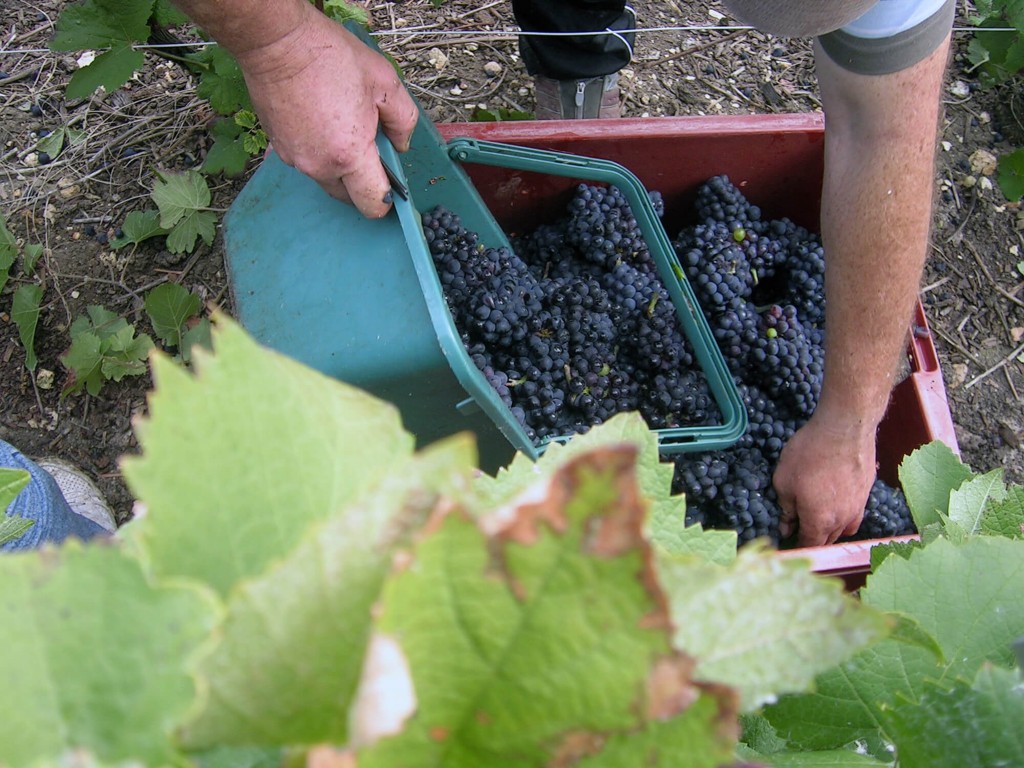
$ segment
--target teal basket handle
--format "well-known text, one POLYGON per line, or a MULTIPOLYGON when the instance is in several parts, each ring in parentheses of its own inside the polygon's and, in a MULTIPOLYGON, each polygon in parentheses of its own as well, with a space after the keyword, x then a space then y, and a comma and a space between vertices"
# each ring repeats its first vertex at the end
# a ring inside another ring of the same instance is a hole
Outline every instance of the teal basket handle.
POLYGON ((672 299, 685 334, 691 343, 722 415, 722 424, 659 430, 660 449, 667 454, 730 448, 746 431, 748 423, 746 410, 736 385, 692 289, 676 257, 675 252, 660 219, 654 211, 645 187, 633 173, 620 164, 602 159, 473 139, 455 139, 448 144, 449 157, 460 163, 474 163, 606 183, 617 187, 627 199, 656 264, 661 278, 672 299))

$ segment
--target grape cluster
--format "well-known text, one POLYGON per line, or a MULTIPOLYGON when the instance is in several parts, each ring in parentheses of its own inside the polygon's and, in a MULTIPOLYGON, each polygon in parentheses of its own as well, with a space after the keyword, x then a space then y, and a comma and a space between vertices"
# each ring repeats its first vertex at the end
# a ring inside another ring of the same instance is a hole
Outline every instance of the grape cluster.
MULTIPOLYGON (((423 216, 423 228, 448 304, 469 356, 535 442, 586 430, 622 411, 639 411, 652 429, 720 423, 721 417, 705 377, 698 366, 627 201, 617 188, 580 184, 561 219, 512 239, 512 248, 487 248, 452 212, 438 207, 423 216)), ((737 531, 741 543, 765 536, 778 544, 780 510, 771 479, 784 445, 812 415, 820 394, 824 359, 824 261, 820 238, 787 219, 766 221, 725 176, 718 176, 697 190, 697 224, 680 231, 673 245, 738 388, 748 414, 748 428, 733 449, 676 457, 673 490, 687 495, 687 523, 737 531)), ((858 538, 888 537, 914 531, 903 495, 878 480, 873 487, 858 538)), ((664 212, 662 197, 653 191, 650 198, 659 216, 664 212)))
MULTIPOLYGON (((748 414, 748 428, 733 451, 681 456, 676 462, 674 489, 687 495, 687 522, 736 530, 742 543, 765 535, 778 543, 780 509, 770 481, 784 444, 812 415, 821 391, 824 357, 824 260, 820 238, 787 219, 764 221, 760 213, 724 175, 711 179, 699 189, 696 204, 698 223, 681 231, 673 244, 740 392, 748 414)), ((886 537, 914 530, 903 496, 879 480, 874 485, 858 538, 886 537)))
MULTIPOLYGON (((584 431, 620 412, 639 411, 653 429, 720 422, 720 416, 704 374, 694 367, 693 350, 680 327, 673 302, 663 284, 628 202, 617 188, 580 184, 568 205, 565 217, 511 241, 514 249, 485 247, 455 214, 439 206, 423 216, 423 229, 450 310, 470 357, 535 442, 584 431)), ((651 195, 655 209, 664 208, 660 196, 651 195)))

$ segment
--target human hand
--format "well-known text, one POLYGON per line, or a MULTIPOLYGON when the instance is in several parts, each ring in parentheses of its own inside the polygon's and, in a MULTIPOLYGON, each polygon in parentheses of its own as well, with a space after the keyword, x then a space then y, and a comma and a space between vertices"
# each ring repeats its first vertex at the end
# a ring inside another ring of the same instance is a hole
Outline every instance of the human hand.
POLYGON ((419 112, 391 64, 338 24, 325 17, 309 4, 304 22, 286 37, 238 56, 256 110, 275 150, 284 162, 314 179, 329 195, 353 204, 368 218, 380 218, 390 209, 389 184, 374 143, 379 125, 399 151, 407 150, 419 112))
POLYGON ((876 476, 875 430, 859 425, 851 425, 848 419, 836 417, 819 408, 810 421, 791 438, 783 450, 773 480, 782 511, 779 534, 786 539, 797 530, 799 546, 815 546, 833 543, 842 537, 855 534, 861 523, 867 498, 876 476))

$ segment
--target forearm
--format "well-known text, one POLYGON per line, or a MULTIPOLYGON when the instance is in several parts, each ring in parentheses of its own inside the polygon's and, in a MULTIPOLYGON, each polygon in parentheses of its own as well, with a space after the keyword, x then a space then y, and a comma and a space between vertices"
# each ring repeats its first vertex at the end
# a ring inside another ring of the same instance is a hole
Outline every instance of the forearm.
POLYGON ((884 413, 906 336, 928 247, 940 92, 949 41, 920 63, 897 73, 878 76, 855 75, 837 66, 819 49, 815 53, 826 116, 825 176, 821 225, 826 254, 827 335, 825 376, 818 409, 823 418, 851 434, 873 432, 884 413))
POLYGON ((285 42, 296 35, 317 11, 307 0, 171 0, 174 4, 184 12, 202 29, 236 57, 245 57, 253 53, 285 42))

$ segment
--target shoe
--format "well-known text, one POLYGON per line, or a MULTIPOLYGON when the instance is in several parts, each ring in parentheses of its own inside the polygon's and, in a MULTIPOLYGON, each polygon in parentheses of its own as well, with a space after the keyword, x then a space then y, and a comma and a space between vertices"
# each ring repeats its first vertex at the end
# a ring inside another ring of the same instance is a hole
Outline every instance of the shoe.
POLYGON ((77 514, 92 521, 111 534, 118 528, 112 512, 104 496, 90 478, 78 468, 63 460, 51 457, 37 460, 36 464, 52 476, 72 511, 77 514))
POLYGON ((609 75, 577 80, 557 80, 541 76, 535 76, 536 117, 540 120, 562 119, 617 118, 621 116, 619 81, 618 72, 609 75))

